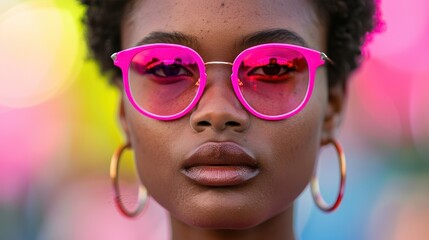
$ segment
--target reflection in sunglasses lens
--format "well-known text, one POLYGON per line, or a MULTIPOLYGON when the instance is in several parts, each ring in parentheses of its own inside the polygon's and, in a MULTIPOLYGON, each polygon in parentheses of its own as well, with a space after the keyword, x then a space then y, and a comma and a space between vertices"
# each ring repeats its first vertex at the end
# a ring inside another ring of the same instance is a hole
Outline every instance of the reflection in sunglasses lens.
POLYGON ((256 48, 252 51, 249 51, 244 57, 240 64, 238 76, 240 81, 240 91, 247 103, 256 111, 262 114, 271 116, 284 114, 295 110, 304 101, 309 85, 309 78, 308 65, 304 56, 300 53, 294 50, 281 47, 273 47, 260 49, 256 48))
POLYGON ((131 62, 129 72, 130 89, 134 100, 140 107, 151 113, 165 116, 177 114, 185 109, 192 101, 197 93, 198 87, 196 84, 200 76, 197 61, 186 49, 176 49, 157 47, 143 50, 134 56, 131 62))

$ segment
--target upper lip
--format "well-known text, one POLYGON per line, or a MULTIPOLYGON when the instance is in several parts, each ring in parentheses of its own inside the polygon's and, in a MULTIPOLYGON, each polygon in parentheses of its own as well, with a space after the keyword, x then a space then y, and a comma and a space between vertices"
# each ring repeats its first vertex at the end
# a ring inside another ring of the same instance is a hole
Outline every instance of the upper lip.
POLYGON ((258 163, 254 156, 249 152, 242 147, 235 143, 231 142, 208 142, 199 146, 194 150, 190 152, 190 153, 183 163, 183 168, 187 169, 192 167, 199 166, 246 166, 254 168, 258 168, 258 163))

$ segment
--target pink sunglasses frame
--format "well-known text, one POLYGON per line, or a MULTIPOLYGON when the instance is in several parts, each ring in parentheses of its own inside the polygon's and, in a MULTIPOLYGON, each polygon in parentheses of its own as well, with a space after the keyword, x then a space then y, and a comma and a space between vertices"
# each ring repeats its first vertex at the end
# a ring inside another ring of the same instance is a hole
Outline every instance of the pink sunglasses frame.
POLYGON ((113 54, 111 57, 114 62, 114 65, 120 68, 122 72, 123 78, 124 89, 129 100, 136 110, 145 116, 158 120, 168 121, 180 118, 189 113, 196 105, 202 96, 205 88, 207 77, 205 65, 209 65, 218 64, 231 65, 232 69, 231 80, 234 92, 238 99, 248 112, 259 118, 272 121, 277 120, 282 120, 290 117, 296 114, 302 110, 308 102, 312 94, 316 72, 319 67, 325 64, 326 61, 333 63, 325 53, 315 50, 295 45, 280 43, 271 43, 254 46, 246 49, 240 53, 232 63, 229 62, 217 61, 204 62, 201 56, 194 50, 188 47, 182 45, 174 44, 155 43, 129 48, 113 54), (128 72, 131 62, 135 55, 144 50, 157 47, 169 48, 173 51, 176 49, 181 49, 189 52, 196 61, 200 72, 199 86, 196 95, 187 107, 177 114, 165 116, 152 113, 145 110, 140 107, 133 98, 128 77, 128 72), (272 116, 259 113, 249 105, 243 96, 240 90, 238 74, 239 64, 248 53, 255 50, 268 49, 266 48, 278 47, 290 49, 298 52, 304 56, 307 62, 309 71, 309 83, 307 91, 303 101, 293 110, 284 114, 272 116))

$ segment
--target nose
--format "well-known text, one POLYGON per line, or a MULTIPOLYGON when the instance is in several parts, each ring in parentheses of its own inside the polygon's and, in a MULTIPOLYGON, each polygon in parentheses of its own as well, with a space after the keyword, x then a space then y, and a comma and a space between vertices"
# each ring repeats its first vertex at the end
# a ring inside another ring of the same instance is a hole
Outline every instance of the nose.
POLYGON ((191 127, 197 132, 201 132, 210 129, 216 132, 221 132, 227 130, 231 130, 237 132, 244 132, 249 126, 250 121, 248 113, 241 104, 235 95, 231 82, 230 77, 225 70, 229 66, 211 66, 209 71, 207 69, 207 82, 202 96, 199 102, 192 112, 190 119, 191 127))

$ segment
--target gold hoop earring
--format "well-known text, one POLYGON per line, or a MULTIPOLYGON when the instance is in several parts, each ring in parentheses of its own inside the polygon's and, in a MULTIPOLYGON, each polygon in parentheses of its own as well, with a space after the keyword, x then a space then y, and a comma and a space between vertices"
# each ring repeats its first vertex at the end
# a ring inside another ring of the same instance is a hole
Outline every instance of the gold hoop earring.
POLYGON ((146 189, 140 184, 138 196, 138 200, 136 209, 130 212, 124 205, 121 198, 118 179, 119 177, 119 166, 121 156, 124 150, 129 148, 132 146, 128 143, 119 146, 115 151, 111 159, 110 170, 110 177, 113 183, 114 197, 115 203, 119 211, 125 216, 131 218, 136 217, 144 208, 146 204, 148 198, 148 194, 146 189))
POLYGON ((340 166, 340 186, 337 198, 335 202, 332 205, 328 205, 324 200, 320 192, 319 183, 316 174, 316 169, 314 174, 311 179, 311 185, 310 185, 313 198, 316 204, 320 210, 327 212, 331 212, 335 210, 340 204, 342 200, 344 194, 346 175, 346 161, 345 157, 344 152, 340 144, 335 140, 332 139, 328 141, 328 144, 333 144, 337 152, 340 166))

